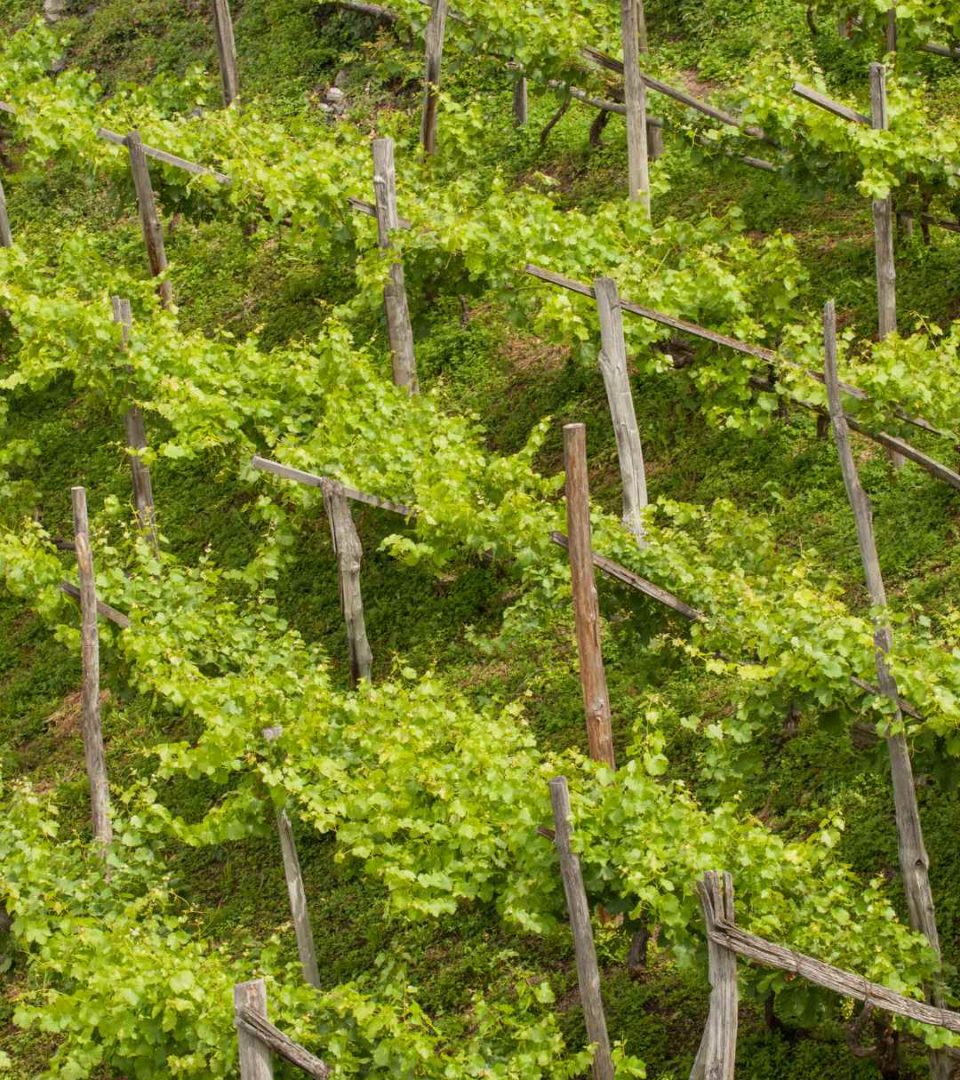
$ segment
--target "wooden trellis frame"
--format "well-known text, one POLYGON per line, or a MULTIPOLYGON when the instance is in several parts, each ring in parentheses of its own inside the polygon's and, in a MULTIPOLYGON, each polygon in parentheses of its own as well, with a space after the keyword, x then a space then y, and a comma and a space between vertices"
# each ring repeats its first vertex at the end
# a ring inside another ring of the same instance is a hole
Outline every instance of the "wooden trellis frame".
POLYGON ((263 978, 238 984, 234 988, 234 1023, 237 1030, 240 1080, 274 1080, 273 1059, 276 1055, 317 1080, 328 1080, 332 1071, 326 1063, 295 1042, 268 1020, 266 986, 263 978))

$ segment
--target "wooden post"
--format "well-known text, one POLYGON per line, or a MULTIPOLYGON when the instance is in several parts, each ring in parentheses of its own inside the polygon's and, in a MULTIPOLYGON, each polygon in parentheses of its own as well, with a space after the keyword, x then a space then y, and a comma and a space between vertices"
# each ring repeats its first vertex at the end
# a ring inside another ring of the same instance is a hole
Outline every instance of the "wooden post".
POLYGON ((592 552, 586 449, 586 430, 583 424, 564 425, 564 452, 568 545, 579 661, 590 757, 615 768, 610 706, 601 649, 599 611, 592 552))
POLYGON ((552 779, 549 783, 555 827, 555 841, 574 942, 578 980, 588 1039, 595 1047, 593 1062, 593 1080, 613 1080, 614 1073, 600 987, 600 979, 587 899, 578 858, 571 846, 571 813, 567 781, 563 776, 552 779))
POLYGON ((352 686, 356 687, 360 680, 371 680, 372 655, 366 633, 360 584, 360 571, 362 556, 362 548, 346 496, 333 484, 323 491, 332 540, 338 563, 340 600, 348 637, 352 686))
POLYGON ((649 47, 647 30, 645 18, 644 0, 637 0, 637 18, 638 40, 638 46, 640 53, 645 54, 649 53, 649 47))
POLYGON ((599 315, 602 345, 599 357, 599 365, 602 373, 616 438, 622 485, 623 523, 640 540, 643 536, 641 512, 648 502, 643 454, 629 378, 622 315, 616 284, 611 278, 601 277, 594 280, 594 289, 599 315))
POLYGON ((99 703, 99 649, 97 600, 94 567, 90 542, 85 488, 78 486, 72 488, 72 497, 76 551, 80 584, 82 675, 81 705, 82 709, 82 731, 86 768, 90 788, 92 828, 95 840, 104 847, 112 841, 109 789, 99 703))
POLYGON ((896 9, 895 3, 892 3, 888 9, 885 31, 885 50, 887 54, 896 54, 898 47, 898 39, 896 9))
POLYGON ((425 154, 432 155, 436 149, 441 64, 448 7, 447 0, 431 0, 431 16, 427 27, 426 36, 425 88, 421 132, 421 141, 425 154))
POLYGON ((314 987, 320 988, 320 980, 313 933, 308 913, 306 893, 291 824, 284 809, 277 812, 277 823, 292 918, 296 936, 299 955, 305 980, 314 987))
MULTIPOLYGON (((273 1080, 272 1054, 270 1048, 238 1024, 239 1067, 241 1080, 273 1080)), ((233 993, 235 1012, 244 1007, 267 1020, 266 986, 263 978, 235 985, 233 993)))
POLYGON ((639 46, 640 0, 621 0, 621 26, 623 55, 627 137, 629 194, 630 201, 641 201, 649 214, 650 200, 646 113, 646 90, 639 66, 639 46))
MULTIPOLYGON (((850 445, 847 420, 843 411, 837 367, 836 307, 831 299, 824 308, 825 381, 828 395, 829 410, 848 499, 855 517, 858 541, 868 591, 875 611, 874 622, 875 658, 879 689, 891 702, 893 721, 885 736, 890 759, 901 874, 911 927, 924 935, 939 959, 941 954, 935 915, 935 906, 929 879, 929 860, 924 843, 910 753, 902 730, 903 718, 896 681, 888 666, 886 657, 892 645, 892 633, 886 611, 887 602, 872 525, 872 511, 869 499, 861 485, 850 445)), ((937 1005, 942 1005, 942 993, 934 988, 927 998, 937 1005)), ((933 1076, 950 1075, 938 1071, 943 1066, 933 1060, 941 1055, 931 1056, 933 1076)))
POLYGON ((513 110, 515 125, 519 127, 525 125, 528 120, 528 86, 526 77, 521 74, 514 83, 513 90, 513 110))
POLYGON ((646 127, 647 135, 648 157, 648 161, 656 161, 664 152, 664 143, 662 123, 653 123, 648 117, 646 127))
POLYGON ((236 50, 232 20, 228 0, 213 0, 213 10, 223 97, 225 106, 229 107, 239 96, 239 85, 236 50))
MULTIPOLYGON (((142 459, 142 453, 148 446, 142 409, 132 404, 128 409, 125 418, 125 428, 130 459, 135 510, 139 528, 147 536, 155 550, 160 550, 155 521, 155 508, 152 489, 152 478, 148 467, 142 459)), ((130 300, 119 297, 112 297, 112 304, 114 321, 120 324, 122 329, 122 347, 125 351, 128 346, 132 324, 132 314, 130 300)))
POLYGON ((13 241, 4 188, 0 180, 0 247, 9 248, 13 246, 13 241))
POLYGON ((718 922, 733 926, 735 922, 734 897, 732 877, 726 873, 707 872, 697 886, 707 931, 709 978, 711 988, 708 1018, 695 1062, 689 1080, 734 1080, 738 1019, 738 999, 736 961, 736 953, 715 942, 711 936, 718 922))
MULTIPOLYGON (((389 268, 389 281, 384 287, 384 305, 392 358, 394 385, 406 387, 411 394, 418 393, 418 383, 413 335, 405 286, 403 263, 395 260, 389 268)), ((400 226, 397 205, 393 139, 383 138, 373 141, 373 152, 375 206, 378 228, 378 246, 385 252, 391 248, 390 232, 400 226)))
MULTIPOLYGON (((150 178, 149 170, 140 135, 137 130, 133 130, 126 137, 124 141, 129 151, 131 170, 138 203, 140 220, 151 272, 154 277, 158 277, 166 271, 168 265, 165 250, 163 235, 150 178)), ((169 308, 172 304, 172 287, 169 280, 163 280, 158 289, 163 306, 169 308)))

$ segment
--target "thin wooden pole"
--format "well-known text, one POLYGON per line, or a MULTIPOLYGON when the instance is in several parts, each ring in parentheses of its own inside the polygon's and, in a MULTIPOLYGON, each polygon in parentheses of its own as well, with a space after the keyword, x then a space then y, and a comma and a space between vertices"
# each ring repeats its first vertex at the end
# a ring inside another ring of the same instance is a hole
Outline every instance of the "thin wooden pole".
MULTIPOLYGON (((155 550, 160 550, 156 527, 152 480, 149 468, 142 459, 142 452, 148 448, 144 417, 141 409, 135 405, 130 405, 125 416, 125 429, 130 459, 135 510, 139 528, 147 537, 155 550)), ((122 327, 122 349, 128 349, 132 323, 132 312, 129 299, 112 297, 113 318, 122 327)))
POLYGON ((647 134, 648 162, 656 161, 664 152, 664 147, 663 126, 662 122, 654 122, 652 118, 648 117, 646 127, 647 134))
POLYGON ((426 33, 425 87, 421 131, 421 142, 425 154, 431 155, 436 151, 441 64, 448 7, 447 0, 431 0, 431 14, 426 33))
POLYGON ((528 121, 528 85, 526 77, 522 75, 515 80, 513 88, 513 113, 516 126, 524 126, 528 121))
POLYGON ((695 1062, 689 1080, 734 1080, 738 1021, 738 999, 736 961, 736 953, 716 942, 713 937, 718 922, 729 925, 735 924, 734 896, 732 876, 709 871, 697 885, 707 932, 709 976, 711 989, 708 1018, 695 1062))
POLYGON ((637 0, 636 6, 637 12, 638 47, 641 54, 647 54, 649 50, 648 36, 645 17, 644 0, 637 0))
POLYGON ((239 82, 237 64, 237 58, 233 26, 228 0, 213 0, 213 10, 223 97, 225 106, 229 107, 239 96, 239 82))
POLYGON ((583 424, 564 425, 564 452, 568 545, 579 661, 590 757, 615 768, 610 706, 600 641, 600 621, 592 552, 586 448, 586 430, 583 424))
MULTIPOLYGON (((413 395, 419 391, 413 334, 405 285, 403 262, 393 261, 389 269, 389 279, 384 288, 384 306, 391 351, 394 383, 405 388, 413 395)), ((372 149, 374 177, 375 209, 378 226, 378 245, 382 251, 387 251, 392 247, 391 232, 399 227, 393 140, 388 138, 374 140, 372 149)))
POLYGON ((9 248, 13 246, 13 240, 6 200, 5 192, 1 180, 0 182, 0 247, 9 248))
MULTIPOLYGON (((910 754, 903 731, 903 715, 896 681, 886 661, 892 643, 892 633, 887 612, 887 600, 874 536, 870 501, 862 487, 850 445, 847 419, 843 412, 837 367, 836 307, 831 299, 824 310, 825 378, 831 419, 847 494, 855 518, 858 541, 866 582, 874 612, 875 661, 879 687, 891 704, 893 718, 885 734, 890 759, 901 874, 911 926, 924 935, 939 960, 941 954, 932 892, 929 879, 929 859, 924 843, 910 754)), ((942 993, 935 988, 927 997, 935 1004, 942 1005, 942 993)), ((938 1075, 939 1064, 934 1063, 933 1074, 938 1075)))
POLYGON ((317 988, 321 986, 312 927, 309 918, 305 888, 291 824, 284 809, 277 812, 277 826, 291 911, 300 959, 305 981, 317 988))
POLYGON ((624 89, 626 112, 629 194, 630 201, 640 201, 649 213, 650 205, 646 110, 646 91, 639 65, 640 46, 638 41, 640 16, 638 9, 640 0, 621 0, 621 23, 624 75, 624 89))
POLYGON ((885 49, 887 54, 896 54, 898 47, 898 34, 896 9, 895 2, 887 9, 887 17, 885 31, 885 49))
POLYGON ((72 488, 72 498, 76 552, 80 584, 82 675, 81 705, 82 709, 82 731, 86 768, 90 790, 92 827, 95 840, 104 847, 112 842, 109 789, 99 703, 100 694, 98 616, 95 576, 90 540, 85 488, 78 486, 72 488))
POLYGON ((613 1080, 614 1072, 601 994, 599 971, 593 937, 588 903, 578 857, 571 848, 571 812, 567 782, 563 776, 552 779, 549 784, 555 827, 555 845, 558 853, 563 884, 574 942, 578 980, 588 1039, 595 1047, 592 1067, 594 1080, 613 1080))
MULTIPOLYGON (((270 1048, 241 1025, 237 1025, 240 1076, 241 1080, 273 1080, 272 1054, 270 1048)), ((266 1021, 267 1017, 266 987, 263 978, 234 985, 233 995, 235 1014, 242 1009, 248 1010, 266 1021)))
MULTIPOLYGON (((132 176, 137 198, 141 225, 151 273, 155 277, 160 277, 168 267, 162 231, 151 182, 148 164, 139 132, 133 129, 124 140, 129 152, 132 176)), ((160 283, 158 289, 163 307, 172 307, 172 286, 168 279, 160 283)))
POLYGON ((340 599, 347 632, 352 685, 356 687, 360 680, 370 681, 372 670, 372 654, 366 633, 360 579, 362 548, 359 535, 354 524, 346 496, 332 484, 324 493, 333 546, 338 562, 340 599))
POLYGON ((608 277, 601 277, 594 280, 594 290, 598 309, 602 344, 599 361, 616 438, 622 485, 623 523, 635 535, 642 540, 643 532, 641 512, 648 502, 643 454, 629 378, 623 323, 616 283, 608 277))

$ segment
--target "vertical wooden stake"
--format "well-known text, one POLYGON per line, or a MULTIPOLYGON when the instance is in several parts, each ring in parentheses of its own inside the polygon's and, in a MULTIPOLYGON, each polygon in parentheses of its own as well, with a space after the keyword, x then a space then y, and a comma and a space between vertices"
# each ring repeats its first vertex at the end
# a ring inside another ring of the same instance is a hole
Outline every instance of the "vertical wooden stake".
MULTIPOLYGON (((147 537, 156 551, 160 550, 155 521, 155 511, 151 475, 148 467, 142 460, 142 453, 148 446, 142 409, 132 404, 125 415, 125 428, 130 458, 135 509, 139 528, 147 537)), ((113 318, 122 328, 122 346, 125 350, 128 346, 132 323, 132 314, 130 300, 112 296, 113 318)))
MULTIPOLYGON (((241 1080, 273 1080, 272 1051, 262 1041, 242 1028, 238 1026, 239 1067, 241 1080)), ((235 985, 233 993, 235 1011, 244 1007, 260 1015, 263 1019, 267 1019, 267 1004, 265 983, 263 978, 235 985)))
POLYGON ((648 36, 645 18, 644 0, 637 0, 637 13, 638 47, 641 54, 647 54, 649 50, 648 36))
POLYGON ((232 20, 228 0, 213 0, 213 9, 223 96, 225 106, 229 107, 239 96, 239 83, 236 50, 232 20))
POLYGON ((599 314, 602 345, 599 360, 616 438, 622 485, 623 523, 640 540, 643 536, 641 512, 648 502, 643 455, 629 379, 622 314, 616 284, 611 278, 601 277, 594 280, 594 289, 599 314))
POLYGON ((646 91, 639 67, 639 0, 621 0, 621 22, 624 74, 624 88, 626 111, 629 195, 630 201, 640 201, 649 213, 650 201, 646 115, 646 91))
POLYGON ((360 582, 362 551, 360 539, 353 521, 348 501, 336 485, 331 485, 323 490, 334 550, 338 561, 340 599, 348 636, 352 686, 356 687, 360 680, 371 680, 372 655, 366 633, 360 582))
POLYGON ((706 926, 708 943, 710 994, 709 1012, 699 1050, 689 1080, 734 1080, 738 1019, 738 997, 735 953, 713 941, 711 935, 718 921, 733 926, 735 919, 732 877, 728 874, 708 872, 697 886, 706 926))
POLYGON ((72 488, 72 498, 76 552, 80 584, 82 670, 82 729, 86 769, 90 788, 92 828, 95 840, 104 848, 112 842, 112 825, 110 817, 110 799, 100 713, 99 646, 96 584, 90 540, 85 489, 79 486, 72 488))
POLYGON ((292 918, 296 936, 299 955, 305 980, 314 987, 320 988, 320 980, 313 933, 308 913, 306 893, 291 824, 284 809, 277 812, 277 823, 292 918))
POLYGON ((664 152, 663 127, 659 124, 654 124, 648 116, 646 125, 648 152, 648 161, 656 161, 664 152))
POLYGON ((599 607, 593 566, 586 450, 586 430, 583 424, 564 425, 564 451, 568 544, 581 679, 590 757, 615 768, 610 706, 600 641, 599 607))
POLYGON ((6 200, 5 193, 2 183, 0 181, 0 247, 9 248, 13 246, 13 241, 6 200))
POLYGON ((425 154, 432 155, 436 149, 441 64, 448 7, 447 0, 431 0, 431 15, 426 32, 425 88, 421 131, 421 141, 425 154))
MULTIPOLYGON (((141 138, 137 130, 132 130, 124 140, 129 152, 132 176, 137 198, 142 231, 152 275, 159 278, 168 268, 163 235, 150 178, 149 170, 141 138)), ((163 307, 172 307, 172 287, 169 280, 163 280, 158 289, 163 307)))
MULTIPOLYGON (((412 395, 419 391, 413 335, 405 286, 403 263, 396 260, 389 268, 389 281, 384 287, 384 305, 392 358, 394 385, 406 387, 412 395)), ((393 139, 383 138, 373 141, 374 190, 378 233, 378 246, 384 251, 391 249, 390 233, 399 226, 397 203, 393 139)))
MULTIPOLYGON (((837 367, 836 313, 832 299, 824 308, 825 380, 831 418, 847 495, 855 518, 858 541, 868 591, 875 611, 874 622, 875 656, 878 685, 891 704, 893 721, 885 736, 890 759, 901 874, 912 928, 924 934, 939 960, 940 950, 933 897, 929 879, 929 860, 924 843, 910 754, 902 729, 903 721, 897 685, 886 658, 892 644, 892 633, 886 611, 887 602, 872 525, 872 511, 869 499, 861 485, 850 445, 847 421, 843 410, 837 367)), ((941 1005, 944 1000, 938 988, 926 995, 933 1004, 941 1005)), ((934 1076, 941 1066, 931 1055, 934 1076)))
POLYGON ((599 972, 593 937, 588 903, 578 857, 572 850, 570 821, 571 813, 567 780, 561 776, 549 781, 555 828, 555 841, 574 942, 579 987, 588 1038, 595 1047, 593 1062, 593 1080, 613 1080, 614 1072, 601 994, 599 972))
POLYGON ((525 125, 528 120, 528 86, 526 76, 522 75, 516 79, 513 88, 513 110, 515 125, 519 127, 525 125))
POLYGON ((895 3, 888 8, 886 25, 885 30, 885 50, 887 54, 896 54, 898 47, 898 39, 896 9, 895 3))

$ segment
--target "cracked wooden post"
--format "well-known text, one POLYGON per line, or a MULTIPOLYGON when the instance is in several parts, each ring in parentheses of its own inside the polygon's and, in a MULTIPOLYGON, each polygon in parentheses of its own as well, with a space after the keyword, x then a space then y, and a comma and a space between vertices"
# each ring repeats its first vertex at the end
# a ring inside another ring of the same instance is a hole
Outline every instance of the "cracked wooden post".
MULTIPOLYGON (((241 1080, 273 1080, 272 1052, 266 1044, 238 1024, 237 1033, 239 1052, 239 1067, 241 1080)), ((235 1013, 243 1007, 267 1020, 267 1010, 266 987, 263 978, 235 985, 233 994, 235 1013)))
MULTIPOLYGON (((155 550, 160 551, 155 519, 155 509, 150 470, 141 457, 148 446, 143 413, 137 405, 133 404, 127 410, 124 422, 130 460, 135 509, 139 528, 146 536, 155 550)), ((128 348, 132 324, 132 314, 130 300, 119 297, 111 297, 113 318, 121 327, 123 350, 128 348)))
POLYGON ((513 90, 513 111, 515 126, 524 126, 528 121, 528 84, 525 76, 520 74, 514 83, 513 90))
MULTIPOLYGON (((411 394, 418 393, 418 383, 414 342, 405 285, 403 262, 393 261, 389 268, 389 280, 384 287, 384 306, 392 359, 394 385, 406 387, 411 394)), ((393 140, 389 138, 375 139, 372 148, 374 175, 375 210, 378 228, 378 245, 382 251, 387 251, 392 247, 391 232, 399 227, 397 204, 393 140)))
MULTIPOLYGON (((923 934, 939 960, 941 955, 933 897, 929 879, 929 859, 924 844, 911 759, 903 729, 903 716, 897 684, 887 662, 887 655, 892 645, 892 632, 886 611, 887 601, 872 525, 872 508, 868 497, 861 484, 850 444, 847 420, 843 411, 837 366, 836 311, 832 299, 824 308, 825 385, 827 389, 830 415, 848 499, 855 518, 858 542, 867 586, 874 612, 875 663, 880 691, 890 701, 893 718, 885 734, 890 760, 898 838, 899 862, 911 927, 923 934)), ((932 1052, 931 1057, 931 1076, 948 1077, 943 1055, 932 1052)), ((930 988, 927 997, 934 1004, 942 1007, 943 997, 939 988, 930 988)))
POLYGON ((626 112, 629 200, 641 202, 649 214, 650 204, 646 106, 646 90, 639 66, 639 26, 642 21, 640 0, 621 0, 621 27, 624 73, 624 89, 626 112))
POLYGON ((448 7, 447 0, 431 0, 431 14, 426 31, 425 85, 421 132, 421 143, 425 154, 431 155, 436 151, 441 64, 448 7))
POLYGON ((80 585, 82 676, 81 704, 82 712, 82 734, 86 768, 90 790, 92 830, 96 841, 103 849, 112 842, 109 788, 100 712, 99 646, 97 597, 94 567, 89 537, 88 517, 85 490, 81 485, 71 488, 76 552, 80 585))
POLYGON ((332 541, 338 564, 340 600, 347 631, 352 687, 356 687, 360 680, 371 680, 372 655, 366 633, 360 582, 362 551, 360 539, 352 518, 348 500, 337 485, 331 484, 324 488, 324 499, 331 531, 332 541))
POLYGON ((712 935, 718 923, 731 926, 735 924, 734 896, 732 876, 726 873, 709 872, 696 884, 707 932, 710 991, 709 1011, 701 1042, 690 1076, 690 1080, 734 1080, 738 1021, 738 1001, 736 953, 713 940, 712 935))
POLYGON ((314 939, 308 912, 306 893, 291 823, 284 809, 277 811, 277 824, 288 894, 300 960, 305 981, 317 989, 321 986, 314 939))
MULTIPOLYGON (((124 140, 129 152, 132 176, 137 198, 141 227, 147 252, 151 273, 155 278, 163 275, 168 266, 163 235, 151 182, 148 164, 139 132, 133 129, 124 140)), ((169 280, 163 280, 157 287, 163 307, 170 308, 173 301, 172 286, 169 280)))
POLYGON ((224 104, 228 107, 239 97, 239 84, 236 49, 232 20, 228 0, 213 0, 214 21, 224 104))
POLYGON ((9 248, 13 246, 13 240, 9 217, 5 193, 1 180, 0 182, 0 247, 9 248))
POLYGON ((639 539, 643 539, 642 511, 648 502, 643 454, 629 378, 622 314, 616 284, 611 278, 601 277, 594 280, 594 290, 599 316, 601 336, 601 348, 599 360, 616 439, 622 486, 623 520, 625 526, 639 539))
POLYGON ((580 672, 590 757, 615 768, 610 706, 600 641, 600 620, 592 551, 586 448, 586 430, 583 424, 564 425, 564 459, 568 547, 580 672))
POLYGON ((614 1080, 614 1071, 602 1000, 599 971, 591 925, 589 908, 578 857, 571 848, 571 811, 567 781, 563 776, 552 779, 549 783, 555 828, 554 842, 558 853, 562 880, 574 942, 579 989, 588 1039, 595 1047, 592 1069, 593 1080, 614 1080))

